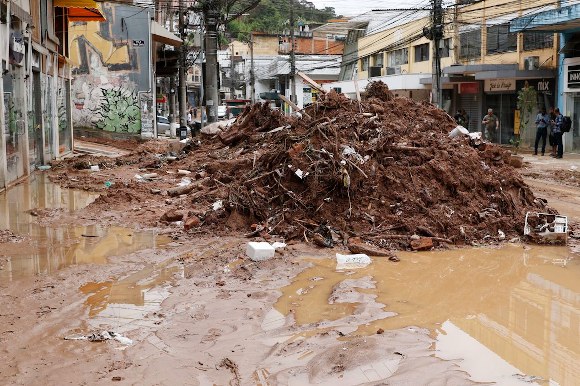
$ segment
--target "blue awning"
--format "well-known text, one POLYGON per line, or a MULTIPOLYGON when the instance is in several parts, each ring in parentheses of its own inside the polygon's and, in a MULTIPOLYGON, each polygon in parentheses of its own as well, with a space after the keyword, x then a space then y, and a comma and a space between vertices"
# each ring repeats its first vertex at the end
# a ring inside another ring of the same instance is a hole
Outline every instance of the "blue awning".
POLYGON ((551 10, 541 12, 516 18, 510 21, 509 31, 513 33, 520 32, 572 32, 576 30, 580 30, 580 3, 551 10))

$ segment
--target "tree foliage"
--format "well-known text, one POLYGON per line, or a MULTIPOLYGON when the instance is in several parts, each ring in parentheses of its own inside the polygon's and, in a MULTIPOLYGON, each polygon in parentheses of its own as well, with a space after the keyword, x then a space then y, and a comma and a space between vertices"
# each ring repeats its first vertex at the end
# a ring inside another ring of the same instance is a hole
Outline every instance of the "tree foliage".
MULTIPOLYGON (((245 15, 228 23, 227 28, 232 37, 242 40, 247 40, 252 31, 276 34, 281 33, 289 28, 290 20, 290 14, 291 0, 261 0, 259 4, 245 15)), ((313 3, 305 0, 292 0, 294 12, 294 16, 297 24, 324 23, 331 19, 336 17, 335 10, 331 7, 327 7, 323 9, 316 9, 313 3)))

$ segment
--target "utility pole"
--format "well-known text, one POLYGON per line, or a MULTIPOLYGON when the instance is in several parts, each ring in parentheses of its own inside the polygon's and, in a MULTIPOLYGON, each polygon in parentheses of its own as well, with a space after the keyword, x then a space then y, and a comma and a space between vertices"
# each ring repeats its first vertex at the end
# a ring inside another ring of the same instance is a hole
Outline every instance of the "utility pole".
POLYGON ((440 44, 443 37, 443 19, 442 0, 432 0, 433 11, 432 12, 432 25, 428 33, 427 37, 433 41, 433 66, 432 89, 432 101, 437 107, 442 108, 442 102, 441 75, 441 67, 440 44))
POLYGON ((178 72, 179 80, 179 123, 180 127, 185 126, 187 121, 186 102, 187 97, 186 88, 186 48, 185 24, 184 19, 185 15, 184 8, 184 0, 179 0, 179 28, 180 36, 183 41, 179 49, 179 74, 178 72))
POLYGON ((230 87, 230 97, 231 99, 235 99, 235 89, 236 77, 234 61, 234 43, 230 43, 231 45, 230 67, 230 78, 231 82, 230 87))
POLYGON ((219 103, 218 76, 217 43, 218 38, 217 27, 219 14, 218 5, 215 1, 211 1, 204 2, 203 11, 206 26, 205 43, 205 58, 206 62, 205 67, 204 88, 206 99, 206 106, 208 111, 207 118, 208 123, 217 122, 217 107, 219 103))
POLYGON ((295 48, 295 26, 294 13, 293 0, 289 0, 290 8, 290 38, 291 42, 290 61, 291 71, 290 69, 291 85, 291 98, 290 98, 292 102, 297 103, 296 88, 296 71, 295 48))
POLYGON ((251 97, 251 103, 254 104, 255 102, 255 82, 254 61, 254 48, 253 33, 250 33, 250 75, 251 97))

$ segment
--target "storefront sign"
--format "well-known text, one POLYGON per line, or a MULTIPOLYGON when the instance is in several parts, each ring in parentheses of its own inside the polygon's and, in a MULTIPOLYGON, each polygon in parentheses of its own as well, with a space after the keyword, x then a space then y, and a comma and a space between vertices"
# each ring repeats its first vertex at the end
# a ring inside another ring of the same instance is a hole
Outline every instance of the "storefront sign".
POLYGON ((546 95, 553 96, 555 91, 555 83, 554 79, 527 79, 525 80, 518 80, 516 83, 516 89, 521 90, 527 84, 532 87, 538 92, 546 95))
POLYGON ((568 66, 568 75, 567 77, 568 81, 568 87, 571 88, 580 88, 580 65, 576 65, 572 66, 568 66))
POLYGON ((479 83, 477 82, 469 82, 465 83, 460 83, 459 86, 459 94, 478 94, 479 90, 479 83))
POLYGON ((516 83, 514 79, 487 79, 484 83, 484 92, 498 92, 515 91, 516 87, 516 83))

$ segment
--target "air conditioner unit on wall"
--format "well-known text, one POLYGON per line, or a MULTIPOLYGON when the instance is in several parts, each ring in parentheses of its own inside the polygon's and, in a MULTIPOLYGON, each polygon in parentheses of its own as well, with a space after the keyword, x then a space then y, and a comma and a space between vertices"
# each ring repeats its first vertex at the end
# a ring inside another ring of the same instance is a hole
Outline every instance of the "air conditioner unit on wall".
POLYGON ((539 56, 532 56, 524 58, 524 70, 535 70, 539 68, 539 56))
POLYGON ((370 67, 369 76, 372 77, 378 77, 382 76, 382 67, 378 66, 372 66, 370 67))
POLYGON ((400 66, 396 66, 398 67, 387 67, 386 70, 386 75, 394 75, 399 74, 401 73, 401 69, 400 66))

